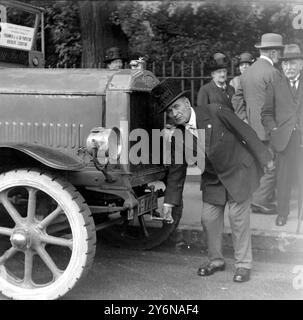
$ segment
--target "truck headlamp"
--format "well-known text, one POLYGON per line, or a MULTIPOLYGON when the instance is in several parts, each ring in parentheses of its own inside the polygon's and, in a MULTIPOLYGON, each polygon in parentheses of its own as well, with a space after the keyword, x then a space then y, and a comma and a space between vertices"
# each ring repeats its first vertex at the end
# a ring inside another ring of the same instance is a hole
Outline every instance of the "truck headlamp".
POLYGON ((88 153, 97 158, 97 161, 102 165, 106 165, 108 162, 113 163, 117 163, 117 160, 119 160, 122 150, 122 142, 120 130, 116 127, 109 129, 102 127, 97 127, 92 129, 87 139, 86 144, 88 153))

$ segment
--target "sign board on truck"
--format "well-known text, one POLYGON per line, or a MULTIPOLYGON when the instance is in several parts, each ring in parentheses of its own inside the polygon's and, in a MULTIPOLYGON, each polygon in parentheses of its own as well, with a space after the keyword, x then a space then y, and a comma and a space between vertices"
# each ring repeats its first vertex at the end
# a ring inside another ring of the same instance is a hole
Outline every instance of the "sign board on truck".
POLYGON ((29 51, 32 49, 32 45, 34 36, 34 28, 27 27, 8 23, 2 22, 0 22, 0 46, 29 51))

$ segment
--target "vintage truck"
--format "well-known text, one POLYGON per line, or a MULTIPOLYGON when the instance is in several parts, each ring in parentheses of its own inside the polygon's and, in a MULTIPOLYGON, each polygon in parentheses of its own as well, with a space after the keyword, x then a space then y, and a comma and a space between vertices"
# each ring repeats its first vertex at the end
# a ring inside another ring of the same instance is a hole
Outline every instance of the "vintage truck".
POLYGON ((156 114, 150 91, 159 81, 150 71, 139 69, 135 70, 129 69, 113 71, 104 69, 52 69, 6 68, 0 70, 0 283, 0 292, 6 296, 15 299, 56 299, 67 293, 88 271, 93 263, 96 247, 96 234, 112 244, 140 249, 148 249, 160 244, 175 230, 180 220, 182 208, 175 208, 173 214, 175 222, 167 225, 159 216, 157 208, 163 196, 166 169, 162 162, 156 162, 151 158, 156 156, 151 141, 149 147, 149 162, 135 164, 128 160, 129 152, 137 141, 127 141, 130 133, 139 128, 144 129, 151 140, 153 129, 163 129, 165 120, 163 115, 156 114))
POLYGON ((158 210, 165 186, 165 168, 162 164, 162 148, 153 149, 152 130, 163 129, 165 120, 161 115, 156 114, 150 98, 150 91, 159 82, 153 74, 141 68, 140 60, 134 62, 133 69, 115 71, 91 69, 44 69, 44 9, 16 1, 0 0, 0 180, 0 292, 9 298, 18 299, 56 299, 67 293, 88 271, 93 263, 96 247, 96 234, 109 244, 147 250, 162 243, 177 228, 181 215, 181 208, 174 208, 174 224, 166 224, 159 216, 158 210), (130 152, 137 142, 128 138, 138 129, 145 132, 145 161, 131 161, 130 152), (27 26, 18 25, 15 19, 21 11, 28 22, 27 26))

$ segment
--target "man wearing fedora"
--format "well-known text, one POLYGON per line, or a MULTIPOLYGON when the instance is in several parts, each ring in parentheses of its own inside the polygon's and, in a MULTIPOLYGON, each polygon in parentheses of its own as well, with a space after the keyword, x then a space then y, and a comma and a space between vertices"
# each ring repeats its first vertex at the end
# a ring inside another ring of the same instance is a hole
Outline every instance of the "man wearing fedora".
MULTIPOLYGON (((245 52, 236 57, 236 63, 235 65, 239 67, 240 74, 244 74, 243 73, 254 61, 253 55, 248 52, 245 52)), ((236 92, 239 87, 240 87, 240 76, 238 75, 231 80, 229 84, 234 88, 236 92)))
POLYGON ((106 68, 112 70, 116 70, 121 69, 123 68, 123 64, 126 60, 126 59, 123 55, 121 49, 117 47, 112 47, 108 49, 107 48, 105 57, 104 62, 106 64, 106 68))
MULTIPOLYGON (((229 207, 228 213, 230 220, 234 249, 236 270, 233 280, 237 282, 244 282, 249 280, 252 260, 250 226, 250 203, 251 195, 258 186, 260 177, 263 173, 262 168, 273 169, 272 155, 249 126, 239 119, 230 108, 219 103, 206 104, 202 107, 193 108, 185 92, 181 92, 178 80, 166 79, 152 89, 151 94, 160 112, 165 112, 175 125, 179 129, 185 134, 190 134, 198 140, 190 146, 200 146, 205 152, 205 168, 201 177, 201 185, 203 205, 201 222, 207 236, 209 261, 198 269, 198 276, 208 276, 225 269, 225 264, 222 252, 222 240, 224 225, 224 212, 225 206, 229 207), (203 140, 198 133, 201 129, 206 133, 203 140)), ((171 164, 168 169, 163 209, 163 217, 169 222, 173 222, 172 213, 172 207, 181 205, 187 165, 185 161, 180 164, 171 164)))
MULTIPOLYGON (((240 77, 240 86, 231 100, 236 113, 240 118, 248 123, 256 132, 259 138, 263 141, 265 145, 268 145, 268 137, 261 122, 261 110, 264 105, 265 99, 265 92, 268 85, 279 72, 274 66, 279 60, 283 47, 281 35, 273 33, 262 34, 261 43, 254 46, 260 50, 260 58, 250 66, 249 71, 243 73, 240 77)), ((275 206, 270 203, 275 191, 276 182, 275 171, 272 171, 265 174, 261 179, 259 189, 254 193, 252 201, 252 211, 267 214, 276 214, 275 206)))
POLYGON ((281 226, 286 224, 289 213, 289 207, 291 195, 291 189, 297 177, 300 185, 303 179, 297 176, 302 175, 302 167, 298 166, 302 163, 303 127, 303 78, 302 74, 303 62, 303 55, 298 45, 294 44, 285 45, 282 61, 282 67, 283 73, 276 75, 275 79, 268 87, 266 93, 266 100, 262 110, 262 122, 270 137, 270 142, 277 154, 277 212, 276 225, 281 226))
POLYGON ((220 53, 215 53, 210 59, 206 65, 207 70, 210 72, 212 80, 205 85, 201 86, 197 96, 197 106, 200 107, 206 106, 207 104, 214 103, 219 103, 228 107, 233 110, 231 99, 234 93, 234 88, 226 83, 227 79, 227 71, 228 65, 227 58, 224 54, 220 53))

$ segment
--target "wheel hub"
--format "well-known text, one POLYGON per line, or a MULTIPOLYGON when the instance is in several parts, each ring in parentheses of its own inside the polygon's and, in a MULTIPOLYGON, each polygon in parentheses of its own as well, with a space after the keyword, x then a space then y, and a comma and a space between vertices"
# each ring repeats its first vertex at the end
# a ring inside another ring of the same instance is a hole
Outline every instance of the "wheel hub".
POLYGON ((13 247, 19 250, 23 250, 30 247, 31 243, 31 238, 29 232, 23 229, 16 229, 13 233, 10 238, 11 243, 13 247))

